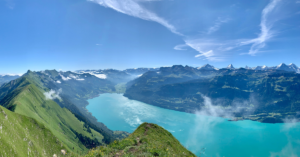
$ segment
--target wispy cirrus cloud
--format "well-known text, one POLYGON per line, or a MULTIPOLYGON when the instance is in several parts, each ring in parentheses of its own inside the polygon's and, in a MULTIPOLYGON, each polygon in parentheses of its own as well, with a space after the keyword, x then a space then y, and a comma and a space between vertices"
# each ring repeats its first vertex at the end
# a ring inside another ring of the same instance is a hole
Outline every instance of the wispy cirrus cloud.
POLYGON ((211 27, 209 29, 207 33, 208 34, 214 33, 215 32, 219 30, 222 24, 226 23, 231 20, 228 18, 223 19, 219 17, 218 18, 215 22, 215 24, 211 27))
POLYGON ((200 53, 195 56, 197 58, 202 58, 203 60, 216 61, 223 61, 227 58, 226 53, 227 53, 240 45, 237 44, 242 40, 235 40, 221 41, 213 39, 199 38, 190 38, 184 40, 186 45, 190 47, 199 52, 200 53))
MULTIPOLYGON (((256 53, 261 52, 260 50, 265 47, 267 41, 268 41, 275 36, 276 32, 272 30, 275 21, 271 15, 274 10, 278 5, 281 0, 270 0, 270 3, 263 9, 261 17, 260 28, 261 31, 257 38, 251 39, 237 39, 231 40, 218 39, 217 37, 211 38, 200 37, 200 38, 190 36, 186 36, 179 32, 176 27, 163 18, 159 16, 153 12, 143 7, 141 3, 152 1, 160 1, 158 0, 95 0, 86 0, 88 1, 96 3, 104 7, 110 8, 121 13, 131 16, 139 18, 145 20, 156 22, 162 25, 168 29, 172 32, 178 35, 182 36, 185 43, 177 45, 173 48, 176 50, 185 50, 189 47, 200 53, 195 56, 197 58, 201 58, 205 60, 216 61, 223 61, 227 53, 231 52, 235 49, 242 46, 251 45, 249 52, 245 54, 253 55, 254 57, 256 53)), ((231 18, 216 18, 214 25, 209 28, 205 34, 210 35, 215 32, 219 30, 223 24, 229 22, 231 18)))
MULTIPOLYGON (((236 48, 241 47, 247 45, 252 45, 248 53, 245 53, 253 56, 257 53, 263 48, 265 47, 267 41, 274 37, 276 32, 272 30, 275 20, 271 19, 270 18, 272 12, 281 0, 271 0, 269 4, 263 9, 262 13, 260 26, 261 32, 257 38, 251 39, 243 39, 227 40, 209 39, 201 37, 192 39, 184 40, 186 45, 201 53, 195 56, 197 58, 201 58, 205 60, 216 61, 221 61, 225 60, 225 54, 229 53, 236 48)), ((220 28, 221 24, 228 22, 231 19, 217 19, 215 25, 211 27, 207 33, 208 34, 212 33, 220 28)))
POLYGON ((270 15, 275 8, 281 0, 271 0, 271 2, 263 9, 262 14, 260 26, 261 28, 261 32, 257 38, 242 42, 241 41, 241 45, 245 45, 252 44, 252 45, 248 53, 250 55, 254 55, 259 52, 259 50, 265 47, 267 41, 273 37, 274 37, 275 33, 272 29, 274 22, 274 20, 269 20, 270 16, 270 15))
POLYGON ((185 44, 179 44, 181 45, 177 45, 173 48, 176 50, 188 50, 186 48, 189 46, 185 44))
POLYGON ((177 31, 176 28, 167 21, 154 13, 141 6, 140 2, 155 1, 157 0, 88 0, 88 1, 97 3, 98 4, 102 6, 110 8, 124 14, 135 17, 145 20, 152 21, 156 22, 164 26, 170 30, 172 32, 178 35, 183 35, 177 31))

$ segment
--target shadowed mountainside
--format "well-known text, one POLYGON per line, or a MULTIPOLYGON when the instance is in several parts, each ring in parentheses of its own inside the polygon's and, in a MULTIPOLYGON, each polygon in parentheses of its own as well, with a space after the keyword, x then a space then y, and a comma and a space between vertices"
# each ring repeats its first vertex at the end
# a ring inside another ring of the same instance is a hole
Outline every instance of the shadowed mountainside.
POLYGON ((230 114, 239 119, 249 119, 264 122, 282 122, 282 118, 299 116, 298 111, 300 111, 300 75, 294 72, 283 71, 274 69, 266 70, 236 69, 203 70, 190 67, 176 66, 166 68, 162 68, 156 72, 147 72, 142 76, 128 83, 126 92, 123 96, 160 107, 186 112, 193 112, 206 108, 203 96, 209 97, 214 105, 220 110, 225 111, 222 113, 230 114))

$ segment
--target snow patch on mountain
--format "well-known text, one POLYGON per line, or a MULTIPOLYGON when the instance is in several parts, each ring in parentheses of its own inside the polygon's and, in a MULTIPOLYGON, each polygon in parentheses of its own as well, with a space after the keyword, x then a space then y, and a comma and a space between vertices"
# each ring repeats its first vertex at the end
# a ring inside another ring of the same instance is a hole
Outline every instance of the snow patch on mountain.
POLYGON ((233 65, 231 64, 227 66, 227 69, 235 69, 233 65))
POLYGON ((201 67, 196 68, 199 70, 219 70, 213 66, 209 64, 206 64, 201 67))

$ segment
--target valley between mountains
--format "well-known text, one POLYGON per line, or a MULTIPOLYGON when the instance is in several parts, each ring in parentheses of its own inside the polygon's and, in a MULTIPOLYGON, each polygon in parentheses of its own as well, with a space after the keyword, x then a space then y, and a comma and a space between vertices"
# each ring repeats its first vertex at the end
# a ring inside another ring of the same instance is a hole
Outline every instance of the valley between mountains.
POLYGON ((252 68, 234 68, 233 64, 225 68, 218 69, 210 65, 205 65, 201 67, 195 67, 176 65, 171 67, 151 68, 143 68, 120 70, 109 69, 103 70, 83 70, 62 72, 54 70, 36 71, 27 71, 23 76, 1 76, 0 99, 0 129, 1 135, 0 144, 1 148, 0 152, 2 156, 44 156, 62 155, 62 149, 68 153, 64 156, 96 156, 129 156, 164 156, 180 154, 179 156, 196 156, 182 146, 168 131, 154 124, 144 123, 131 134, 124 131, 113 131, 90 114, 86 108, 89 99, 96 97, 104 93, 124 93, 125 97, 147 103, 159 107, 183 112, 194 113, 199 110, 204 111, 208 115, 224 117, 234 120, 241 120, 248 119, 265 123, 282 123, 286 119, 300 119, 300 70, 295 64, 281 64, 273 67, 260 66, 252 68))

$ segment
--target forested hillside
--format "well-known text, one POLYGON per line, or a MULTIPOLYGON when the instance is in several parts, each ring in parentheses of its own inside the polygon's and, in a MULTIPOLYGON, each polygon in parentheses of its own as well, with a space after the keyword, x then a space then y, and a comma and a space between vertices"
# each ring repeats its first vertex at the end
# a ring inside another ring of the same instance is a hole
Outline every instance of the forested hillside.
POLYGON ((178 66, 174 66, 169 68, 162 68, 157 72, 148 72, 139 78, 132 81, 127 84, 128 89, 124 95, 129 98, 145 102, 156 106, 186 112, 192 112, 207 108, 204 100, 204 96, 210 98, 213 104, 226 113, 234 116, 239 119, 250 119, 265 122, 282 122, 283 118, 291 116, 298 116, 297 112, 300 110, 300 74, 297 73, 271 69, 266 71, 246 69, 231 69, 209 70, 201 70, 189 67, 178 66))

